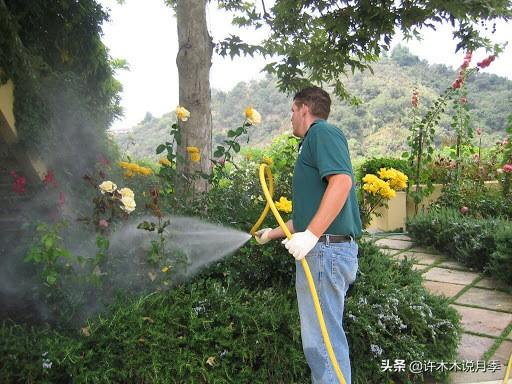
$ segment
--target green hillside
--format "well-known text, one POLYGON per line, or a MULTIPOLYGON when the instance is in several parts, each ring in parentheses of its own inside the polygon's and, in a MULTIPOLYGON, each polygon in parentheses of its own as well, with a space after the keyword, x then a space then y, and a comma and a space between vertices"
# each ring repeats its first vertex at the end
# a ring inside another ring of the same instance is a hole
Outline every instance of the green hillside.
MULTIPOLYGON (((408 128, 411 122, 411 97, 413 88, 418 87, 420 94, 420 111, 425 112, 435 98, 454 81, 457 72, 443 65, 431 65, 411 54, 406 48, 398 46, 392 53, 373 66, 374 72, 357 73, 346 78, 346 86, 361 102, 357 107, 345 101, 334 99, 330 119, 343 130, 348 139, 353 158, 386 155, 398 155, 407 148, 406 139, 409 133, 408 128)), ((241 124, 245 107, 250 105, 259 111, 263 118, 262 124, 251 129, 249 145, 259 147, 267 145, 278 135, 291 132, 289 119, 291 97, 278 92, 273 78, 267 76, 264 80, 238 83, 230 92, 212 90, 213 137, 214 145, 222 141, 227 131, 241 124)), ((512 97, 512 81, 495 75, 479 73, 467 79, 468 105, 471 111, 471 124, 484 130, 483 143, 489 145, 504 135, 506 118, 511 113, 512 97)), ((122 152, 136 158, 157 158, 154 153, 156 146, 166 140, 170 124, 176 119, 171 111, 161 118, 154 118, 148 114, 145 119, 127 132, 113 134, 122 152)), ((446 115, 441 120, 437 138, 437 145, 453 143, 453 135, 450 127, 451 115, 446 115)))

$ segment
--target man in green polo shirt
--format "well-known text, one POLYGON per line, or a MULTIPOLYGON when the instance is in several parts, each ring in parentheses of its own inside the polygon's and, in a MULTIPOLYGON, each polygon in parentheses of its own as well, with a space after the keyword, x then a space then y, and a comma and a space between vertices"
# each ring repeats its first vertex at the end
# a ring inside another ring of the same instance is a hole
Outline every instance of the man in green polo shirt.
MULTIPOLYGON (((323 340, 305 275, 300 260, 306 256, 315 283, 328 333, 340 368, 347 383, 351 383, 351 375, 348 344, 342 322, 345 295, 351 283, 355 282, 358 265, 358 247, 355 241, 362 231, 350 157, 346 139, 341 130, 327 122, 331 101, 328 93, 317 87, 307 87, 294 96, 291 119, 294 135, 302 138, 294 171, 292 190, 292 219, 285 223, 293 235, 290 240, 286 239, 282 242, 296 260, 296 289, 299 308, 303 349, 312 374, 312 383, 339 383, 323 340)), ((284 231, 278 227, 274 229, 266 228, 255 233, 256 241, 260 244, 285 236, 284 231)))

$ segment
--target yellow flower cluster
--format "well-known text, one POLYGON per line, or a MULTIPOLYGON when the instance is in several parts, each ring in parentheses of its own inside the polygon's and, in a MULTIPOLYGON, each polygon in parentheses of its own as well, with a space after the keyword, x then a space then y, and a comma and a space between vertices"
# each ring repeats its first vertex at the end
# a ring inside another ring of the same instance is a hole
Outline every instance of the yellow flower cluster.
POLYGON ((153 172, 151 168, 139 166, 138 164, 134 163, 126 162, 122 161, 117 164, 121 167, 126 170, 124 174, 124 176, 128 177, 132 177, 135 174, 139 174, 144 176, 148 176, 152 174, 153 172))
POLYGON ((172 163, 166 158, 163 158, 159 159, 159 164, 163 165, 168 166, 170 167, 172 163))
POLYGON ((193 162, 199 162, 201 158, 200 157, 200 152, 198 148, 197 147, 189 146, 190 147, 186 147, 187 152, 189 153, 190 159, 193 162))
POLYGON ((190 116, 190 112, 185 108, 179 105, 176 108, 175 113, 178 119, 184 122, 187 121, 190 116))
POLYGON ((408 177, 403 173, 393 168, 381 168, 378 173, 380 178, 387 181, 392 189, 399 190, 407 188, 408 177))
POLYGON ((262 119, 260 113, 257 111, 251 106, 250 106, 245 109, 245 116, 248 122, 252 125, 256 125, 261 123, 262 119))
POLYGON ((373 174, 368 174, 363 177, 362 181, 364 182, 363 189, 364 190, 373 195, 379 195, 385 199, 391 199, 396 195, 396 191, 390 187, 390 184, 373 174))
POLYGON ((289 213, 292 212, 292 202, 287 199, 287 198, 282 196, 279 200, 275 202, 275 207, 280 211, 285 213, 289 213))

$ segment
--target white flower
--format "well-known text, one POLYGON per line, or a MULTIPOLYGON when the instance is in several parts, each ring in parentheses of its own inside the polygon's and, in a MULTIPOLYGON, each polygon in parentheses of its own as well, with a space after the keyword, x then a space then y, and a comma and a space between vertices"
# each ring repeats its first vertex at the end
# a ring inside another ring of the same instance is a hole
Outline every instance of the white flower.
POLYGON ((135 210, 136 204, 134 198, 129 196, 125 196, 121 198, 121 202, 122 204, 120 207, 122 210, 128 213, 130 213, 135 210))
POLYGON ((383 351, 383 350, 380 346, 373 344, 371 344, 371 351, 375 357, 382 355, 383 351))
POLYGON ((107 193, 112 193, 117 189, 117 185, 110 181, 103 181, 99 186, 100 190, 102 194, 107 193))
POLYGON ((122 197, 131 197, 133 200, 134 196, 134 192, 129 188, 125 187, 118 190, 122 197))

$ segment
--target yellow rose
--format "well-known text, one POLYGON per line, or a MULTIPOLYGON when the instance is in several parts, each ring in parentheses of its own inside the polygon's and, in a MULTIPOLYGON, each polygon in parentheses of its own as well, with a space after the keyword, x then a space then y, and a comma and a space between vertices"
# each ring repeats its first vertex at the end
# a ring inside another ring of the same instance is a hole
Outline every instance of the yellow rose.
POLYGON ((182 121, 187 121, 190 116, 190 112, 186 109, 185 108, 178 105, 175 111, 177 118, 182 121))
POLYGON ((99 188, 102 194, 108 193, 112 193, 117 189, 117 185, 110 181, 103 181, 99 186, 99 188))
POLYGON ((133 171, 133 172, 137 172, 138 174, 140 167, 138 164, 134 163, 129 163, 128 168, 129 169, 133 171))
POLYGON ((290 201, 285 197, 280 197, 279 201, 275 202, 276 209, 277 209, 282 212, 287 213, 291 212, 292 210, 292 202, 290 201))
POLYGON ((147 176, 151 175, 153 172, 151 168, 145 167, 139 167, 137 172, 142 175, 147 176))
POLYGON ((193 162, 199 162, 201 158, 199 153, 191 153, 190 156, 190 160, 193 162))
POLYGON ((163 165, 168 166, 170 167, 172 163, 166 158, 163 158, 159 159, 159 164, 163 165))
POLYGON ((134 198, 129 196, 123 196, 120 201, 121 201, 122 205, 120 207, 122 210, 128 213, 131 213, 134 209, 135 211, 136 204, 134 198))
POLYGON ((391 188, 395 190, 404 189, 407 187, 408 177, 403 173, 393 168, 388 169, 384 168, 381 168, 378 173, 381 178, 388 181, 391 188))
POLYGON ((133 200, 134 196, 134 192, 129 188, 125 187, 118 190, 122 197, 131 197, 133 200))
POLYGON ((190 147, 186 147, 187 152, 189 153, 190 159, 193 162, 199 162, 201 158, 199 149, 197 147, 189 146, 190 147))
POLYGON ((255 125, 260 124, 262 119, 261 116, 258 111, 257 111, 252 107, 250 106, 245 109, 245 116, 248 121, 251 125, 255 125))

